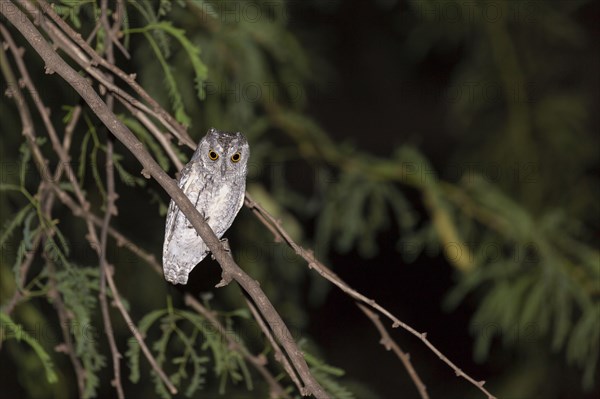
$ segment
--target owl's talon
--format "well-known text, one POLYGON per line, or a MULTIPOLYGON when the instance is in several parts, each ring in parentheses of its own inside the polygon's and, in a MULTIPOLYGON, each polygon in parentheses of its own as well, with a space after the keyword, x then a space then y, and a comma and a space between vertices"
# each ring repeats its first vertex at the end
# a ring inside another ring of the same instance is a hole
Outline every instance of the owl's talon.
POLYGON ((229 245, 228 240, 227 238, 221 238, 220 241, 223 247, 226 252, 231 253, 231 249, 229 245))
MULTIPOLYGON (((227 238, 221 238, 220 241, 222 245, 224 250, 230 255, 231 255, 231 249, 229 245, 228 240, 227 238)), ((211 254, 211 259, 214 260, 216 259, 212 253, 211 254)))

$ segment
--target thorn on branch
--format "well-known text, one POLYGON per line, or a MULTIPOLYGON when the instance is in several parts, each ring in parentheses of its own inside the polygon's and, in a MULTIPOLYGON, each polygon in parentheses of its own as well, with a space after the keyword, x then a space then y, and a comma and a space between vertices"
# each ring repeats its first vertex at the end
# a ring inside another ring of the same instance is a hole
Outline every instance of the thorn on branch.
POLYGON ((388 351, 392 349, 391 345, 388 339, 383 338, 381 339, 380 339, 379 343, 384 346, 384 348, 388 351))
POLYGON ((214 287, 219 288, 224 287, 228 285, 232 280, 232 276, 224 271, 223 271, 221 275, 221 281, 214 287))

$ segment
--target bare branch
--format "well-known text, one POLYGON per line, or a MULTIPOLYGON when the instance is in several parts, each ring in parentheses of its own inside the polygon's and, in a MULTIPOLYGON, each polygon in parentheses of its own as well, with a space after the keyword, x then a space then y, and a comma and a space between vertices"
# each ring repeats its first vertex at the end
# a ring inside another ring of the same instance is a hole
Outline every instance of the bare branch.
MULTIPOLYGON (((43 11, 64 31, 66 35, 74 40, 92 59, 93 63, 98 64, 109 70, 126 83, 145 101, 150 105, 160 121, 168 128, 172 129, 171 132, 182 142, 193 148, 194 144, 184 127, 179 123, 139 86, 132 75, 127 74, 117 67, 98 55, 91 47, 88 43, 84 41, 79 33, 75 31, 55 13, 53 7, 43 0, 37 0, 42 7, 43 11)), ((20 4, 26 3, 26 0, 19 0, 20 4)))
MULTIPOLYGON (((53 262, 47 259, 49 282, 48 296, 57 312, 64 341, 64 345, 59 345, 57 349, 67 354, 73 366, 76 376, 79 393, 82 397, 85 387, 85 371, 76 355, 68 325, 68 313, 57 288, 53 262)), ((30 79, 21 58, 22 52, 16 46, 14 41, 4 25, 0 24, 0 32, 16 60, 26 86, 34 98, 39 112, 42 117, 47 128, 54 128, 50 123, 46 107, 42 104, 30 79)), ((19 279, 15 293, 3 311, 8 314, 12 312, 17 303, 27 293, 22 293, 19 288, 24 286, 28 270, 31 265, 44 233, 36 234, 32 245, 32 249, 25 255, 25 259, 19 268, 19 279)), ((0 55, 3 74, 12 85, 11 94, 16 100, 21 115, 31 115, 28 107, 6 59, 4 49, 0 46, 0 55)), ((53 199, 53 195, 44 188, 44 180, 38 185, 38 194, 42 210, 47 219, 51 221, 51 211, 53 199)), ((58 179, 63 171, 59 164, 54 174, 58 179)), ((28 132, 30 142, 35 142, 33 130, 28 132)), ((48 164, 40 157, 39 165, 48 164)), ((36 154, 41 157, 41 151, 37 149, 36 154)))
POLYGON ((238 352, 247 360, 250 362, 269 384, 272 398, 280 398, 291 399, 290 395, 286 392, 276 379, 268 370, 265 366, 267 362, 265 355, 255 356, 250 353, 247 348, 234 339, 229 335, 225 333, 226 329, 219 321, 213 312, 207 309, 189 293, 186 293, 184 297, 185 299, 185 304, 189 306, 195 310, 211 323, 222 336, 227 340, 229 348, 238 352))
MULTIPOLYGON (((124 393, 121 381, 120 362, 122 356, 119 351, 114 337, 106 295, 106 283, 107 277, 111 272, 107 259, 107 246, 108 230, 112 215, 117 215, 117 209, 115 203, 117 196, 115 192, 113 156, 113 143, 111 137, 107 137, 106 144, 106 176, 107 194, 105 212, 100 235, 100 252, 99 256, 100 266, 99 297, 105 333, 107 337, 111 353, 114 376, 112 383, 116 390, 118 399, 124 399, 124 393)), ((109 40, 106 41, 106 51, 109 61, 114 62, 113 47, 113 43, 117 41, 109 24, 108 19, 108 4, 107 0, 101 0, 101 12, 100 21, 109 40)), ((112 95, 108 93, 106 97, 107 106, 112 112, 114 100, 112 95)), ((113 291, 113 297, 117 300, 117 293, 113 291)), ((108 78, 112 82, 112 75, 108 78)))
POLYGON ((409 354, 402 351, 402 350, 398 345, 391 337, 383 324, 380 320, 379 316, 363 304, 357 303, 357 305, 373 323, 375 325, 381 336, 380 343, 384 346, 386 350, 393 350, 394 352, 402 362, 418 390, 420 395, 424 399, 430 399, 425 386, 411 363, 409 354))
POLYGON ((309 394, 302 385, 298 378, 294 369, 290 363, 289 359, 287 358, 274 338, 271 331, 254 305, 247 297, 246 299, 247 305, 253 316, 270 343, 275 353, 275 360, 282 364, 285 370, 288 374, 303 396, 309 395, 309 394))
MULTIPOLYGON (((77 91, 97 116, 118 139, 127 147, 143 166, 146 173, 150 175, 165 189, 194 227, 222 267, 224 280, 232 277, 251 296, 269 324, 278 327, 273 329, 277 338, 285 350, 302 379, 308 392, 319 398, 328 398, 329 396, 312 375, 301 352, 294 341, 289 339, 291 335, 278 313, 260 288, 259 284, 241 269, 226 252, 210 227, 194 206, 177 185, 160 167, 146 150, 143 145, 114 115, 85 79, 63 61, 44 39, 29 19, 25 17, 21 11, 15 8, 11 13, 3 9, 2 13, 20 32, 45 62, 48 70, 55 72, 77 91)), ((109 273, 106 278, 111 289, 116 294, 116 287, 109 273)), ((119 300, 115 301, 124 318, 129 317, 119 300)), ((135 336, 141 338, 136 330, 131 328, 135 336)))
POLYGON ((494 399, 496 398, 483 387, 485 381, 477 381, 465 373, 444 355, 426 338, 427 333, 420 333, 410 326, 400 320, 374 300, 367 297, 352 288, 338 276, 315 257, 313 252, 304 248, 297 244, 285 230, 281 227, 280 222, 271 215, 261 206, 257 203, 246 193, 245 203, 255 213, 261 216, 259 220, 269 224, 268 228, 271 232, 275 232, 275 242, 283 241, 308 263, 308 267, 315 270, 323 277, 335 285, 348 295, 359 302, 369 306, 387 317, 392 323, 393 328, 401 327, 418 338, 445 363, 453 369, 458 377, 462 377, 471 383, 487 395, 489 399, 494 399))

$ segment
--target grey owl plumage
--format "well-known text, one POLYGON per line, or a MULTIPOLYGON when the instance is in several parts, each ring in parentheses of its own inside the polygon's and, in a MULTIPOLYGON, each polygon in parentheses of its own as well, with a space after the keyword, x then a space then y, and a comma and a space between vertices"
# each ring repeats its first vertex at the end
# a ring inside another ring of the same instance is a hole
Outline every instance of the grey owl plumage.
MULTIPOLYGON (((202 138, 190 161, 181 172, 179 186, 201 214, 206 218, 207 222, 220 239, 230 226, 243 204, 249 154, 249 145, 242 133, 231 133, 210 129, 206 136, 202 138)), ((210 253, 208 247, 175 203, 171 200, 166 220, 165 238, 163 248, 163 268, 165 279, 174 284, 186 284, 191 270, 210 253)))

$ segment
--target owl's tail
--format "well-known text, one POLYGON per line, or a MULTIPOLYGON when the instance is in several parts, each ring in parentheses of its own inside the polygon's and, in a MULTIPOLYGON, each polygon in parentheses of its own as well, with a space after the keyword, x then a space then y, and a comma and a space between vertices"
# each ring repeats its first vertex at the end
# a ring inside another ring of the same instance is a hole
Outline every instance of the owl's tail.
POLYGON ((178 266, 178 265, 171 262, 167 262, 163 264, 164 276, 166 280, 175 285, 180 284, 184 285, 187 284, 189 271, 184 268, 178 266))

